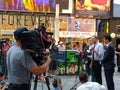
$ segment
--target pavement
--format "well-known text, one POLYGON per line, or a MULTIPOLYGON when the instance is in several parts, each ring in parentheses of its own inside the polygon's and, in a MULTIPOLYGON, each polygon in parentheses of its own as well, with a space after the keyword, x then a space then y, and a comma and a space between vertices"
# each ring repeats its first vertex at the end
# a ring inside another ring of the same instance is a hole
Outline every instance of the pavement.
MULTIPOLYGON (((79 80, 79 79, 78 75, 70 75, 72 76, 68 75, 58 75, 54 76, 50 76, 49 79, 50 83, 49 87, 50 85, 50 90, 53 90, 52 82, 53 78, 57 76, 57 77, 61 78, 63 87, 63 90, 76 90, 76 88, 80 85, 79 80)), ((115 70, 114 76, 115 90, 120 90, 120 72, 117 72, 117 67, 115 70)), ((39 82, 38 80, 37 85, 37 89, 33 89, 33 88, 35 85, 34 86, 34 81, 32 81, 32 83, 31 90, 48 90, 47 86, 45 82, 39 82)), ((107 89, 106 82, 104 74, 104 70, 102 70, 102 78, 103 84, 107 89)))

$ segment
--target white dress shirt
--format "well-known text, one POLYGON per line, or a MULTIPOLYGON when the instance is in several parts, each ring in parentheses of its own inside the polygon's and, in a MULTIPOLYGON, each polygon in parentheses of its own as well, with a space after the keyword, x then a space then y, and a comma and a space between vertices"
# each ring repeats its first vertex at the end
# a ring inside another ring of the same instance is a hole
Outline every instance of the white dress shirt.
POLYGON ((103 44, 98 42, 98 43, 95 44, 94 50, 98 52, 98 56, 95 52, 94 55, 94 60, 100 60, 100 62, 103 58, 104 54, 104 48, 103 44))
POLYGON ((75 90, 107 90, 104 86, 99 84, 100 83, 94 82, 87 82, 82 84, 75 90))

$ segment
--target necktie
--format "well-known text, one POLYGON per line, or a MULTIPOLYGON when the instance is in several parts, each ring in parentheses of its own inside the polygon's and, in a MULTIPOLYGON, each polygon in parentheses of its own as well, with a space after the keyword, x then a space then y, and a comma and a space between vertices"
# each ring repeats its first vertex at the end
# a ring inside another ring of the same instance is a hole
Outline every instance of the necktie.
MULTIPOLYGON (((93 58, 94 61, 94 50, 92 56, 93 58)), ((95 44, 93 48, 94 49, 95 48, 95 44)))

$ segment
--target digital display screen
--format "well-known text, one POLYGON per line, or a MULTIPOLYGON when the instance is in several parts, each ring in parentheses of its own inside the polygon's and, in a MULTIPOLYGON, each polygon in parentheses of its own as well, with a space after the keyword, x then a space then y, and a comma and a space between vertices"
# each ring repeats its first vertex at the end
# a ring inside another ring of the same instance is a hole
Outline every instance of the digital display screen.
POLYGON ((56 0, 0 0, 0 9, 2 10, 15 11, 13 10, 19 11, 23 11, 38 12, 55 12, 56 2, 56 0))
POLYGON ((76 17, 92 18, 109 18, 110 16, 110 10, 111 0, 76 0, 76 17))
POLYGON ((59 8, 60 10, 58 11, 62 12, 63 9, 68 9, 69 4, 69 0, 0 0, 0 10, 15 11, 19 11, 34 12, 48 12, 53 13, 57 10, 55 10, 56 8, 56 4, 59 4, 59 8))
POLYGON ((120 17, 120 0, 113 0, 113 17, 120 17))

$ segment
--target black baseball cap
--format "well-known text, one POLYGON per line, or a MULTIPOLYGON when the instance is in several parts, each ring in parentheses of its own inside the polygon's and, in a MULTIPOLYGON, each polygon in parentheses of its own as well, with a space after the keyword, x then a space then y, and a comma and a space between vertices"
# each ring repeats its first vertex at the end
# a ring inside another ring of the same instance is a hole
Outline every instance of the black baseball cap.
POLYGON ((24 31, 28 31, 28 29, 26 28, 19 28, 15 30, 14 33, 14 38, 16 39, 20 39, 21 33, 24 31))

